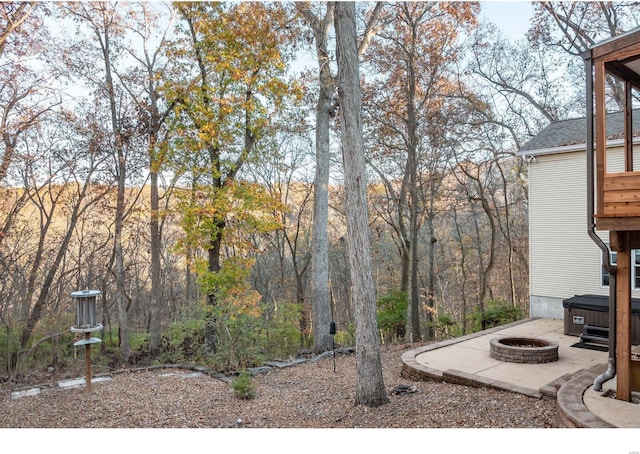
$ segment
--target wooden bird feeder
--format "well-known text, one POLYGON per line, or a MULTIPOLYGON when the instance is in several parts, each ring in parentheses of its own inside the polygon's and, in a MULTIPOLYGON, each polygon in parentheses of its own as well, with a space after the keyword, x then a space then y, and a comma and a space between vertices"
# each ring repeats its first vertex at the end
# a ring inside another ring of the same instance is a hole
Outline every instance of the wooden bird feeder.
POLYGON ((101 292, 97 290, 84 290, 71 293, 71 297, 75 301, 76 309, 76 325, 71 328, 71 332, 84 333, 84 339, 78 341, 73 344, 75 346, 85 346, 86 390, 87 394, 92 393, 91 378, 91 344, 102 342, 101 339, 90 336, 92 332, 98 331, 103 329, 102 325, 96 321, 96 301, 101 292))

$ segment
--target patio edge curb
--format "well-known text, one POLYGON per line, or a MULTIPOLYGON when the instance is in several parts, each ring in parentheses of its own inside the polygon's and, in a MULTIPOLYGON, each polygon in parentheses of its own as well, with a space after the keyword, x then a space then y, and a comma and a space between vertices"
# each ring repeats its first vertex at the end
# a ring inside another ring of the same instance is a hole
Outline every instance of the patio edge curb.
POLYGON ((415 381, 443 381, 467 386, 491 388, 509 392, 523 394, 536 399, 552 399, 556 401, 557 413, 555 418, 556 426, 560 428, 615 428, 615 426, 594 414, 587 408, 583 400, 583 396, 586 390, 593 384, 593 380, 606 369, 606 365, 600 364, 587 369, 582 369, 573 373, 567 374, 544 386, 537 391, 453 369, 443 371, 425 366, 417 362, 416 357, 423 353, 459 343, 497 331, 538 319, 538 317, 533 317, 461 337, 431 344, 401 354, 402 367, 401 376, 415 381))

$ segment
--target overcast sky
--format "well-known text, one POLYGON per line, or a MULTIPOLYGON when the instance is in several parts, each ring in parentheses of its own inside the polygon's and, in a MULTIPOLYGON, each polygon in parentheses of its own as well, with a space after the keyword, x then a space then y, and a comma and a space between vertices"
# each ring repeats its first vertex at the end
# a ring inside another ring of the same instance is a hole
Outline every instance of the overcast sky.
POLYGON ((513 1, 481 1, 481 15, 497 25, 511 40, 518 39, 524 39, 526 31, 528 30, 533 10, 533 6, 530 1, 511 0, 513 1))

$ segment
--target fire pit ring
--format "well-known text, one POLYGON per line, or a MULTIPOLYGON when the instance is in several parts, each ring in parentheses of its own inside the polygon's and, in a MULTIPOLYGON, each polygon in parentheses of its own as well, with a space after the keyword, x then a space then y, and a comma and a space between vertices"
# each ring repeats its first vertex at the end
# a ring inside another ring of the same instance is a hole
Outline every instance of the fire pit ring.
POLYGON ((495 359, 507 362, 534 364, 552 362, 558 360, 558 344, 548 340, 537 338, 510 337, 504 338, 495 338, 490 341, 490 356, 495 359))

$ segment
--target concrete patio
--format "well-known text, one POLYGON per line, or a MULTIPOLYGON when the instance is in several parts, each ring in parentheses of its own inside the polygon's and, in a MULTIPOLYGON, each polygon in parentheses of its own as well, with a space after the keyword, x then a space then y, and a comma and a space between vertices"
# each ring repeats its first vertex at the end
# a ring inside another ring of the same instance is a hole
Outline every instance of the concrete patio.
POLYGON ((558 427, 617 427, 640 428, 640 406, 635 403, 621 401, 609 396, 616 386, 615 377, 604 384, 601 392, 593 391, 591 384, 595 378, 606 370, 608 352, 571 347, 579 341, 579 337, 565 335, 563 321, 548 319, 526 319, 514 323, 430 345, 407 352, 402 356, 403 366, 402 376, 416 380, 442 380, 472 386, 484 386, 527 395, 536 398, 556 399, 558 406, 558 427), (490 357, 490 340, 499 337, 522 337, 548 340, 558 344, 558 361, 535 364, 526 364, 501 361, 490 357))

